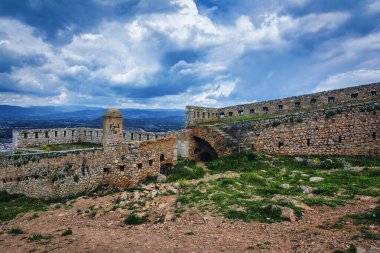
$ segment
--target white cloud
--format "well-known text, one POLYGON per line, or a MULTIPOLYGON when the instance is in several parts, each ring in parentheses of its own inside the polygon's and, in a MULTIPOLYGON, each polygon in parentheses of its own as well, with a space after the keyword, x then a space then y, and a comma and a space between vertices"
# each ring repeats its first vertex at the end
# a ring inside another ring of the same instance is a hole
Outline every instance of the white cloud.
POLYGON ((330 76, 325 80, 319 83, 313 92, 317 92, 329 90, 354 86, 362 84, 371 83, 380 81, 380 69, 376 70, 358 70, 347 72, 337 74, 330 76))
MULTIPOLYGON (((313 14, 298 18, 276 13, 265 13, 258 18, 259 22, 252 22, 250 17, 242 15, 237 17, 235 21, 228 25, 214 22, 210 17, 199 12, 193 0, 172 0, 171 5, 177 8, 163 13, 143 14, 137 15, 132 21, 126 22, 105 20, 89 32, 74 36, 70 43, 61 47, 51 45, 40 38, 33 28, 18 21, 0 18, 0 30, 6 35, 0 38, 0 48, 22 55, 42 54, 47 60, 42 66, 24 66, 13 69, 10 74, 13 79, 19 81, 19 88, 32 92, 40 91, 48 93, 50 97, 43 100, 36 97, 36 101, 56 104, 76 101, 76 96, 96 101, 96 96, 92 97, 92 90, 108 90, 109 86, 147 87, 155 83, 153 77, 163 69, 162 58, 166 52, 186 50, 203 52, 202 58, 192 63, 181 60, 171 66, 170 73, 185 76, 193 75, 208 79, 207 84, 201 88, 190 90, 182 94, 158 97, 147 101, 154 106, 166 100, 174 104, 181 104, 217 105, 230 96, 239 82, 239 78, 228 75, 229 70, 243 54, 253 51, 264 50, 281 50, 291 44, 293 39, 289 34, 302 35, 335 29, 348 19, 349 15, 345 13, 329 13, 313 14), (68 87, 64 78, 68 76, 81 82, 81 92, 88 91, 88 94, 75 94, 68 87)), ((142 105, 138 102, 120 100, 119 104, 142 105)), ((303 4, 304 0, 291 0, 296 4, 303 4)), ((377 37, 370 41, 375 47, 377 37)), ((360 47, 360 41, 358 41, 356 47, 360 47)), ((369 42, 362 42, 363 47, 369 42)))
POLYGON ((380 2, 377 0, 373 0, 375 1, 370 2, 367 7, 368 12, 371 13, 376 13, 380 12, 380 2))

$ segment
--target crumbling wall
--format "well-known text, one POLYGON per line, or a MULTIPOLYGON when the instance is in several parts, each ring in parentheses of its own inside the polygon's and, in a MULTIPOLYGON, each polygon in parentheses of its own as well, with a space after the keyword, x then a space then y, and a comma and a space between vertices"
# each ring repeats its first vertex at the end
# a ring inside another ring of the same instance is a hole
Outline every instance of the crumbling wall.
POLYGON ((2 157, 0 161, 0 190, 5 190, 11 193, 22 193, 32 197, 43 198, 51 198, 62 197, 92 190, 102 183, 106 183, 118 187, 130 187, 134 185, 139 181, 150 175, 157 175, 160 171, 160 157, 163 153, 167 162, 175 163, 177 154, 176 151, 176 138, 165 138, 165 139, 135 142, 126 142, 104 149, 96 149, 50 152, 34 154, 21 155, 17 155, 2 157))
POLYGON ((214 121, 224 118, 240 116, 252 116, 264 114, 282 114, 300 112, 325 108, 339 106, 339 105, 359 103, 367 101, 378 101, 380 98, 380 83, 374 83, 365 85, 322 92, 273 100, 248 104, 245 104, 220 108, 212 108, 189 106, 186 107, 186 126, 188 127, 203 123, 214 121))
POLYGON ((237 139, 235 128, 246 129, 239 138, 244 142, 245 146, 250 147, 257 151, 265 151, 271 154, 284 155, 368 155, 366 154, 380 155, 380 102, 369 102, 355 105, 347 105, 329 109, 322 109, 314 111, 285 115, 262 119, 244 121, 240 122, 223 124, 223 131, 237 139))

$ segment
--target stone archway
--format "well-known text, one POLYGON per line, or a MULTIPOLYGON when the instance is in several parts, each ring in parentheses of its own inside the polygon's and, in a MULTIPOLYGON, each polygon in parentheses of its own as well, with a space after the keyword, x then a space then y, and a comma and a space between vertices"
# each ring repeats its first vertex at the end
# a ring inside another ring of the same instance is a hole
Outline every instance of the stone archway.
POLYGON ((195 159, 200 161, 207 162, 214 160, 218 158, 218 155, 214 148, 210 145, 207 141, 195 136, 192 137, 195 144, 194 150, 193 154, 195 159))

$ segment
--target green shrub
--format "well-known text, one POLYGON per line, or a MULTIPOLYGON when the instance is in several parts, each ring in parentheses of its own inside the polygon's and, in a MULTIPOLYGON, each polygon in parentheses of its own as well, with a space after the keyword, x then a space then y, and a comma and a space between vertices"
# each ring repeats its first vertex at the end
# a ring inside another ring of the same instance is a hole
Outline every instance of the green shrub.
POLYGON ((180 179, 184 179, 188 180, 200 178, 204 176, 205 172, 202 167, 196 166, 196 162, 195 161, 185 160, 180 160, 174 167, 172 171, 172 173, 167 176, 167 181, 172 182, 176 181, 180 179))
POLYGON ((71 228, 68 228, 64 230, 61 235, 64 236, 72 235, 72 233, 73 233, 71 228))
POLYGON ((7 233, 13 235, 17 235, 26 233, 21 229, 19 228, 11 228, 7 233))
POLYGON ((127 225, 138 225, 144 223, 148 221, 148 217, 147 216, 139 217, 134 213, 132 213, 128 215, 124 222, 127 225))

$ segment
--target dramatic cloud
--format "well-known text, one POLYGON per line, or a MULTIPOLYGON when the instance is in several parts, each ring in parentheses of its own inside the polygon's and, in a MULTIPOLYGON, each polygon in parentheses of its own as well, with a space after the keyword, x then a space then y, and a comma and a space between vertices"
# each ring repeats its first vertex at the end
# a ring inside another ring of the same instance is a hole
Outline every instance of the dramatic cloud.
POLYGON ((373 20, 379 20, 380 14, 377 1, 364 2, 348 1, 346 5, 331 4, 329 8, 314 1, 298 0, 259 3, 249 0, 229 2, 181 0, 139 1, 27 1, 15 6, 10 0, 0 2, 0 97, 3 104, 26 105, 60 104, 155 108, 182 108, 186 105, 220 106, 237 103, 249 102, 353 85, 379 80, 380 60, 374 56, 380 53, 379 25, 373 20))

